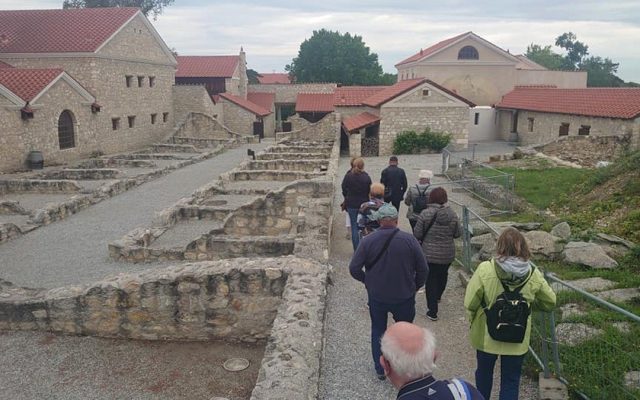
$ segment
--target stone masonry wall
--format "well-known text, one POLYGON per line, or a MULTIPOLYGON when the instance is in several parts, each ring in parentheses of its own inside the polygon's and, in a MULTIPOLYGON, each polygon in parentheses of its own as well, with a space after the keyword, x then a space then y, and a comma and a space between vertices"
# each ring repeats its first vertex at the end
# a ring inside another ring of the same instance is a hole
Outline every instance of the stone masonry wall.
POLYGON ((243 135, 253 135, 253 122, 257 121, 255 114, 226 100, 221 100, 222 102, 225 121, 224 122, 227 127, 234 132, 243 135))
POLYGON ((298 93, 333 93, 337 86, 335 83, 307 83, 303 84, 250 84, 248 87, 248 92, 254 92, 275 93, 275 103, 295 104, 298 93))
POLYGON ((204 86, 196 85, 176 85, 173 87, 174 109, 174 118, 177 123, 181 123, 187 116, 191 112, 195 112, 205 114, 211 116, 215 114, 214 108, 215 106, 204 86))
POLYGON ((219 123, 218 120, 207 114, 199 113, 190 113, 185 118, 178 126, 172 136, 189 138, 212 139, 233 139, 238 137, 238 134, 231 132, 219 123))
MULTIPOLYGON (((582 125, 590 125, 590 129, 589 136, 616 136, 620 137, 627 136, 631 137, 631 141, 637 149, 640 135, 640 121, 606 118, 590 117, 571 115, 544 113, 525 111, 518 111, 518 136, 521 144, 525 145, 540 144, 559 139, 559 129, 562 123, 569 123, 569 129, 568 136, 578 136, 578 131, 582 125), (529 118, 533 119, 533 129, 529 132, 529 118)), ((501 131, 510 130, 510 118, 504 118, 503 126, 500 127, 501 131)), ((510 114, 501 110, 501 114, 510 114)))
POLYGON ((297 115, 292 116, 288 119, 292 124, 293 130, 292 132, 280 133, 276 134, 277 140, 308 140, 312 141, 317 140, 335 140, 340 128, 340 121, 339 123, 340 114, 330 113, 318 122, 311 123, 297 115))

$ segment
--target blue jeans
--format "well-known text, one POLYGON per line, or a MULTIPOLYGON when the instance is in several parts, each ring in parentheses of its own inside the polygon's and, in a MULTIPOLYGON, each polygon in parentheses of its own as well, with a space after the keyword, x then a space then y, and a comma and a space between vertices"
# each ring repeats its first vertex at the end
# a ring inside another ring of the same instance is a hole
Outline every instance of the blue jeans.
POLYGON ((395 322, 403 321, 408 322, 413 322, 415 315, 415 297, 412 297, 401 303, 393 304, 381 303, 369 297, 368 303, 369 307, 369 312, 371 320, 371 345, 372 355, 374 362, 374 366, 377 374, 383 374, 384 370, 380 364, 381 348, 381 339, 387 328, 388 313, 391 313, 395 322))
MULTIPOLYGON (((519 390, 519 385, 524 355, 517 356, 505 355, 500 355, 501 359, 500 384, 499 400, 518 400, 519 390)), ((490 399, 491 392, 492 388, 494 368, 498 355, 487 353, 477 350, 477 368, 475 374, 477 388, 486 400, 490 399)))
POLYGON ((350 219, 351 229, 351 238, 354 252, 356 250, 359 244, 359 232, 357 222, 357 218, 359 210, 358 208, 347 208, 346 210, 348 214, 350 219))

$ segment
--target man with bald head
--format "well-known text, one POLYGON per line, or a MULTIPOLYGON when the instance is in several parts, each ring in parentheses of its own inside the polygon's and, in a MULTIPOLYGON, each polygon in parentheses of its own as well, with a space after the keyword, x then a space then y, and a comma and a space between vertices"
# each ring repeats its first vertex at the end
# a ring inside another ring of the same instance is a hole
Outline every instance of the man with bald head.
POLYGON ((409 400, 485 400, 478 390, 469 383, 461 379, 443 380, 436 380, 432 375, 437 357, 435 337, 429 330, 408 322, 398 322, 388 328, 381 341, 382 354, 380 358, 380 362, 386 375, 394 386, 400 390, 396 399, 409 400))

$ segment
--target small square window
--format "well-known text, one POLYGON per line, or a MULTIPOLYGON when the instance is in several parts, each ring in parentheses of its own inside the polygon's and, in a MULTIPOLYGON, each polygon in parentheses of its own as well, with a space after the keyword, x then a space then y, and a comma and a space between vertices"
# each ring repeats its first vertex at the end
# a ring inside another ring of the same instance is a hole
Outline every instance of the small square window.
POLYGON ((155 85, 155 77, 153 76, 149 76, 149 87, 154 87, 155 85))
POLYGON ((126 81, 126 87, 130 87, 132 86, 132 82, 133 76, 129 75, 127 75, 126 77, 125 75, 126 81))
POLYGON ((422 91, 422 95, 425 96, 430 96, 430 94, 431 94, 429 89, 423 89, 422 91))
POLYGON ((166 122, 164 123, 168 122, 169 113, 168 112, 164 112, 163 115, 163 122, 166 122))
POLYGON ((118 130, 120 127, 120 118, 112 118, 112 130, 118 130))
POLYGON ((479 123, 479 119, 480 115, 479 113, 475 113, 474 118, 474 125, 478 125, 479 123))
POLYGON ((129 128, 134 128, 135 126, 135 121, 136 117, 134 116, 128 116, 128 124, 129 128))
POLYGON ((581 125, 581 126, 578 131, 578 135, 589 135, 590 131, 590 125, 581 125))
POLYGON ((568 123, 561 123, 559 130, 559 136, 566 136, 569 134, 569 130, 570 124, 568 123))
POLYGON ((155 124, 156 123, 157 115, 158 114, 154 113, 152 114, 151 115, 151 124, 155 124))
POLYGON ((534 118, 528 118, 528 132, 533 132, 534 124, 534 118))
POLYGON ((139 76, 137 77, 138 83, 138 87, 143 87, 144 83, 144 76, 139 76))

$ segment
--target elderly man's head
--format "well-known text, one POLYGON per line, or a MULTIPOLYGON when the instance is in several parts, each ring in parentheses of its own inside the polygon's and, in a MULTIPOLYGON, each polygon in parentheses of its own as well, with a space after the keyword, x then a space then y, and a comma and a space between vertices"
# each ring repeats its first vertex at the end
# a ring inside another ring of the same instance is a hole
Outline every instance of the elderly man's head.
POLYGON ((371 218, 378 221, 381 227, 390 226, 397 226, 398 218, 398 212, 396 208, 392 204, 388 203, 384 203, 378 210, 371 213, 371 218))
POLYGON ((429 330, 407 322, 398 322, 388 328, 381 341, 381 347, 382 351, 381 362, 386 374, 394 385, 398 388, 409 382, 431 374, 435 368, 436 352, 436 345, 435 338, 429 330))
POLYGON ((429 184, 433 176, 433 171, 424 169, 419 171, 419 175, 418 176, 420 185, 421 184, 429 184))

